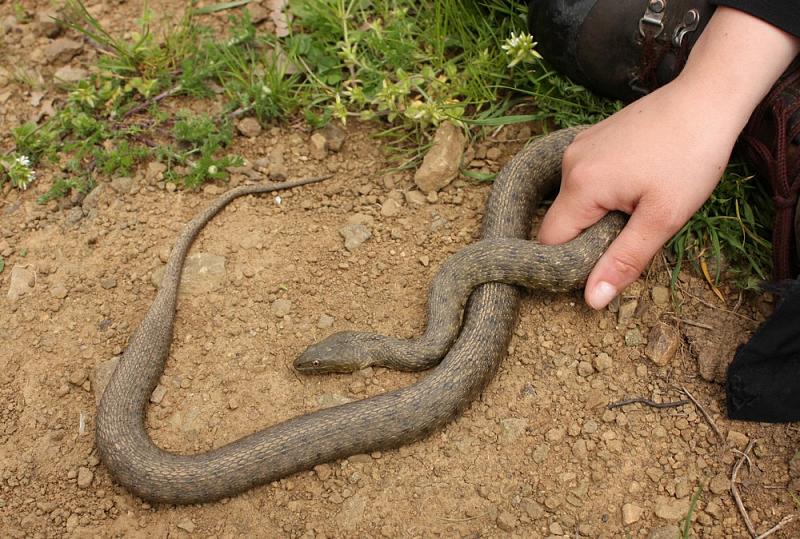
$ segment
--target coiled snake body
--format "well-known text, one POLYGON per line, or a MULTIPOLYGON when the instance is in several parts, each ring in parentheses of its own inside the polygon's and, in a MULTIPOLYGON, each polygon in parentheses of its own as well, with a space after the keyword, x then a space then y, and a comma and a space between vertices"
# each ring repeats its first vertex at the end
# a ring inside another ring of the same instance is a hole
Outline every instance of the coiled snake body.
MULTIPOLYGON (((162 285, 144 319, 134 333, 102 397, 96 417, 96 443, 102 460, 119 483, 148 501, 170 503, 199 503, 226 497, 328 461, 355 454, 396 447, 418 439, 453 419, 488 383, 503 358, 515 324, 520 291, 512 286, 492 282, 476 287, 467 306, 460 335, 436 368, 411 386, 366 399, 300 416, 267 428, 216 449, 196 455, 178 455, 157 448, 145 430, 145 406, 162 373, 170 347, 180 273, 190 245, 203 226, 230 201, 239 196, 297 186, 314 180, 267 186, 248 186, 227 192, 185 227, 170 255, 162 285)), ((557 184, 562 152, 579 130, 575 128, 554 133, 534 142, 516 156, 499 174, 486 207, 482 238, 526 238, 533 210, 543 195, 557 184)), ((579 239, 572 243, 579 257, 593 262, 601 255, 604 245, 588 246, 579 239)), ((600 223, 614 234, 622 224, 612 219, 600 223)), ((554 270, 567 269, 557 261, 554 270)))

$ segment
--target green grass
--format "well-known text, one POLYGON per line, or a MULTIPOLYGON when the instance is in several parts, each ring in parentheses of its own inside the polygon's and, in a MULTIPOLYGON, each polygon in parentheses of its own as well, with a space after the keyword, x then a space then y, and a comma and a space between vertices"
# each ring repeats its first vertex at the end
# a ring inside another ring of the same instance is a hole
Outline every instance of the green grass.
POLYGON ((683 525, 681 531, 681 539, 690 539, 691 535, 691 530, 692 516, 696 507, 703 490, 700 485, 693 494, 690 503, 688 510, 687 515, 683 521, 683 525))
MULTIPOLYGON (((439 122, 454 121, 478 139, 498 127, 524 121, 538 121, 553 128, 596 122, 621 108, 619 103, 599 98, 549 69, 524 39, 508 40, 525 30, 525 3, 502 0, 424 0, 288 0, 289 33, 282 37, 256 29, 241 1, 212 4, 200 9, 187 9, 177 23, 165 22, 159 35, 152 30, 155 13, 145 8, 134 31, 125 38, 108 32, 78 0, 66 1, 63 24, 101 48, 96 72, 87 80, 68 88, 64 105, 53 118, 38 125, 26 124, 12 130, 15 149, 0 157, 0 185, 9 180, 17 188, 27 188, 39 167, 55 168, 53 187, 39 202, 63 196, 71 189, 85 190, 111 176, 132 174, 141 163, 156 159, 166 164, 165 180, 192 188, 208 181, 225 181, 228 167, 242 162, 229 152, 235 120, 251 115, 264 125, 302 115, 312 127, 364 118, 376 122, 398 168, 415 167, 439 122), (209 15, 228 18, 223 31, 209 28, 209 15), (184 111, 194 104, 211 113, 197 116, 184 111)), ((684 259, 721 268, 723 259, 745 288, 769 275, 769 246, 763 224, 769 213, 763 192, 735 165, 710 200, 670 244, 678 272, 684 259)), ((492 175, 467 172, 476 181, 491 181, 492 175)))

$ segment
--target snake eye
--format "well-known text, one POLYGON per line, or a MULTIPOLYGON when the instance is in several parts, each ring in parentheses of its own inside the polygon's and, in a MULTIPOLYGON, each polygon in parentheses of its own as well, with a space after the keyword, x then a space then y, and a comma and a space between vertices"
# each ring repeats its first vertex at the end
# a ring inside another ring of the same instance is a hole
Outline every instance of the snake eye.
POLYGON ((318 360, 314 360, 312 363, 313 366, 318 366, 320 365, 320 361, 318 360))

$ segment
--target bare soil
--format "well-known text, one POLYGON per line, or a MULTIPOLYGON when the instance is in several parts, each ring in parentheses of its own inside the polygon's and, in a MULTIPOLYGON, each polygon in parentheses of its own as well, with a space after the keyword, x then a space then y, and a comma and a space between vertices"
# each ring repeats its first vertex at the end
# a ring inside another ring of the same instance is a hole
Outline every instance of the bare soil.
MULTIPOLYGON (((669 274, 661 259, 608 310, 590 311, 577 293, 556 295, 533 292, 525 299, 516 334, 498 375, 462 417, 425 440, 400 449, 327 464, 221 502, 188 507, 150 506, 115 484, 97 457, 93 435, 98 369, 120 353, 156 293, 152 278, 184 223, 226 188, 252 180, 239 173, 230 182, 195 191, 169 190, 155 167, 144 165, 130 182, 107 183, 87 201, 77 195, 41 206, 34 201, 53 181, 46 169, 28 191, 0 190, 0 254, 7 265, 0 278, 0 531, 10 537, 619 537, 675 538, 694 490, 702 486, 691 529, 695 537, 747 537, 747 532, 730 492, 731 471, 747 441, 758 441, 739 475, 739 490, 759 533, 798 510, 792 498, 798 476, 795 455, 800 435, 794 426, 739 423, 725 419, 724 388, 719 384, 732 351, 770 310, 769 298, 739 298, 730 289, 723 304, 700 278, 683 273, 674 302, 662 298, 669 274), (684 398, 678 387, 686 387, 714 420, 725 440, 720 440, 694 404, 661 410, 638 404, 608 410, 607 404, 637 395, 664 402, 684 398), (35 272, 34 286, 15 302, 5 296, 15 265, 35 272), (675 337, 678 351, 657 364, 646 354, 648 339, 675 337)), ((349 125, 343 149, 320 160, 310 157, 308 128, 299 123, 269 127, 255 139, 237 138, 233 150, 254 163, 282 147, 292 179, 331 171, 333 179, 275 196, 247 197, 234 202, 206 228, 192 250, 224 257, 225 274, 181 295, 171 357, 148 413, 149 431, 160 446, 183 454, 207 450, 284 419, 319 408, 408 385, 421 376, 373 368, 351 375, 311 377, 294 374, 290 361, 308 345, 337 330, 366 329, 408 337, 423 330, 426 288, 437 267, 452 253, 477 238, 488 186, 459 179, 432 198, 413 204, 405 197, 414 187, 411 173, 386 173, 387 160, 371 124, 349 125), (350 222, 364 222, 373 236, 352 252, 345 249, 338 229, 350 222)), ((0 73, 1 148, 11 149, 8 128, 41 115, 44 102, 63 99, 41 50, 52 40, 36 32, 35 23, 12 20, 14 3, 0 1, 3 68, 0 73), (42 76, 42 85, 33 89, 13 75, 18 67, 42 76)), ((518 150, 529 127, 514 127, 472 146, 475 154, 497 156, 474 164, 496 170, 518 150)), ((92 11, 115 31, 129 30, 141 7, 140 2, 89 3, 92 11)), ((91 66, 96 53, 88 44, 71 65, 91 66)), ((22 1, 33 20, 49 3, 22 1)), ((773 537, 796 537, 800 526, 794 522, 773 537)))

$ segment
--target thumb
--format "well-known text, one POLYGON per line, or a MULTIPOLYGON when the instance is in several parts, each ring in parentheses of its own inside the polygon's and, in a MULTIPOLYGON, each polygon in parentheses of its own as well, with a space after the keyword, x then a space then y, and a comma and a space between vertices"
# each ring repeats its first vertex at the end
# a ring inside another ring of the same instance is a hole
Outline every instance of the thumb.
POLYGON ((602 309, 626 287, 638 278, 652 258, 680 227, 672 224, 664 225, 665 221, 663 211, 650 211, 640 205, 632 214, 627 224, 605 253, 600 258, 588 278, 584 292, 586 303, 594 309, 602 309))

